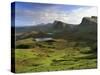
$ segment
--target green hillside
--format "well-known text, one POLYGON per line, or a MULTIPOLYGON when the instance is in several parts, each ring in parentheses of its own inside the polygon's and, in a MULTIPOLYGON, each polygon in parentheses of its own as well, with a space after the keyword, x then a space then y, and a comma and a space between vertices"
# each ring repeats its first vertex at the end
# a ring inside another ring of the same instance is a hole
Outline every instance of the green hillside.
POLYGON ((24 31, 23 28, 20 28, 20 31, 16 32, 16 41, 15 58, 15 70, 17 73, 30 72, 34 72, 51 71, 68 70, 84 69, 88 69, 97 68, 97 20, 96 22, 97 17, 84 17, 82 21, 83 22, 78 25, 73 25, 64 23, 60 21, 55 21, 54 23, 50 24, 48 24, 45 28, 45 25, 43 25, 42 29, 41 26, 34 27, 30 29, 24 28, 24 31), (51 37, 52 39, 53 40, 41 41, 36 41, 36 38, 40 38, 38 37, 44 38, 44 36, 47 37, 51 37), (33 29, 37 28, 36 29, 36 30, 33 29), (40 27, 41 29, 40 31, 40 27))

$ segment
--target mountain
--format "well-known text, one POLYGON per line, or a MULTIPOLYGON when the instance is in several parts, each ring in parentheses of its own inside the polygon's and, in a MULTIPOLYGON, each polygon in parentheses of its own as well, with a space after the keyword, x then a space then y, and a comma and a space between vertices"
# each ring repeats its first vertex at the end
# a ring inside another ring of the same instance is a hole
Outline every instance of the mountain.
POLYGON ((34 26, 28 26, 20 27, 16 27, 16 33, 18 33, 29 32, 34 31, 43 31, 41 30, 47 31, 49 27, 49 30, 52 26, 52 24, 50 23, 47 24, 41 24, 34 26))
POLYGON ((97 39, 97 17, 95 16, 91 16, 93 17, 84 17, 82 21, 79 25, 78 28, 77 35, 80 35, 80 38, 84 38, 86 40, 96 41, 97 39))
POLYGON ((64 23, 65 22, 55 20, 53 23, 43 24, 38 25, 36 26, 20 27, 16 27, 16 39, 19 40, 17 39, 22 39, 32 37, 36 37, 36 35, 40 35, 40 33, 46 34, 51 33, 52 33, 52 37, 55 38, 60 38, 70 40, 81 40, 85 41, 83 40, 87 41, 85 40, 90 41, 96 41, 97 39, 97 17, 95 16, 91 16, 93 17, 85 17, 83 18, 81 23, 77 25, 70 24, 64 23))
POLYGON ((93 25, 97 23, 97 17, 96 16, 92 16, 90 17, 84 17, 80 25, 93 25))
POLYGON ((55 20, 53 24, 53 27, 57 29, 61 29, 65 27, 66 25, 67 24, 60 21, 55 20))

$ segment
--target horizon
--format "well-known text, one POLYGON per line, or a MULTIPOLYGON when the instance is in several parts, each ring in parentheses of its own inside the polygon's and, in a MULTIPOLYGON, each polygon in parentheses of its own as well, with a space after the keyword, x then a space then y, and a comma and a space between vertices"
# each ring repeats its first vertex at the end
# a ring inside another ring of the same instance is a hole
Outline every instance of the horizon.
MULTIPOLYGON (((52 23, 42 23, 35 25, 22 25, 16 26, 14 26, 19 28, 20 27, 31 27, 36 26, 40 26, 48 24, 51 24, 55 22, 53 21, 52 23)), ((82 19, 81 22, 78 24, 70 24, 72 25, 76 25, 76 26, 81 24, 82 23, 82 19)), ((56 20, 54 21, 59 21, 60 20, 56 20)), ((89 17, 90 18, 93 16, 89 17)), ((96 15, 95 17, 97 17, 96 15)), ((64 21, 63 23, 65 23, 64 21)), ((66 24, 68 24, 67 22, 66 24)), ((87 19, 87 16, 86 17, 87 19)), ((84 18, 84 17, 83 16, 83 18, 84 18)), ((62 21, 61 20, 61 22, 62 22, 62 21)), ((13 26, 12 25, 12 27, 13 27, 13 26)))
POLYGON ((82 20, 83 17, 86 17, 97 16, 97 8, 93 6, 87 6, 73 5, 57 4, 52 4, 40 3, 36 3, 20 2, 15 2, 15 12, 13 12, 11 13, 13 21, 15 17, 15 25, 16 27, 31 26, 35 26, 41 24, 53 23, 56 20, 61 21, 65 23, 72 24, 80 24, 82 20), (13 15, 14 15, 16 16, 14 17, 13 15))

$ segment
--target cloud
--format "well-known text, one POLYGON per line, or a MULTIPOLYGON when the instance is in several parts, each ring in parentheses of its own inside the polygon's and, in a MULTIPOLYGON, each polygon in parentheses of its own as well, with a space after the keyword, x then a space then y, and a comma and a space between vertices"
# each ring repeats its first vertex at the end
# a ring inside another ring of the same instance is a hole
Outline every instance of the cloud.
POLYGON ((74 24, 79 24, 84 16, 85 17, 97 16, 97 8, 95 7, 89 7, 87 8, 80 8, 76 10, 73 10, 72 13, 69 14, 68 18, 69 18, 68 22, 74 24))
POLYGON ((57 9, 52 8, 48 8, 46 9, 42 10, 44 11, 38 12, 37 13, 32 16, 34 16, 33 21, 33 23, 37 23, 35 22, 40 23, 51 23, 55 20, 59 20, 64 22, 68 20, 67 15, 66 16, 67 12, 65 13, 66 12, 55 10, 57 9))
POLYGON ((26 21, 28 25, 29 22, 29 26, 31 24, 32 25, 36 25, 42 23, 51 23, 55 20, 59 20, 66 23, 73 24, 79 24, 81 21, 83 17, 88 16, 86 17, 90 16, 88 17, 93 16, 97 16, 97 8, 95 7, 80 7, 76 9, 70 10, 61 10, 60 8, 53 6, 52 7, 48 7, 44 9, 40 10, 42 11, 27 10, 20 10, 16 11, 16 21, 17 19, 23 22, 25 22, 26 21))
POLYGON ((58 20, 62 21, 66 23, 75 24, 79 24, 81 22, 82 18, 88 16, 86 17, 97 16, 97 8, 95 7, 86 7, 88 8, 84 7, 80 7, 82 8, 75 9, 71 11, 66 10, 68 11, 59 11, 58 9, 50 8, 46 9, 41 12, 36 13, 34 18, 33 19, 33 23, 35 20, 38 24, 39 22, 42 23, 47 23, 55 21, 53 20, 58 20), (37 21, 34 19, 39 19, 37 21), (39 15, 36 15, 37 14, 39 15))

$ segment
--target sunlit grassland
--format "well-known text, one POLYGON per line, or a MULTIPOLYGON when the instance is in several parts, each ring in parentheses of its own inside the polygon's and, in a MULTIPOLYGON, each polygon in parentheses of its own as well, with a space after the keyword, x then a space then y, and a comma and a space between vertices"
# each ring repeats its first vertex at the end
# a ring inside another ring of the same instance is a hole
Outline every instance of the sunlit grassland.
POLYGON ((90 47, 86 46, 82 47, 83 46, 74 46, 75 44, 75 42, 69 42, 68 44, 68 40, 66 43, 65 41, 60 39, 55 42, 50 44, 51 43, 43 42, 39 42, 38 41, 39 46, 35 46, 33 47, 35 48, 25 49, 16 49, 15 52, 15 59, 16 65, 15 63, 16 67, 15 65, 16 71, 17 73, 24 72, 33 72, 50 71, 67 70, 82 69, 87 69, 96 68, 97 66, 97 58, 95 54, 91 53, 91 51, 90 47), (39 47, 40 45, 42 46, 40 47, 39 47))

